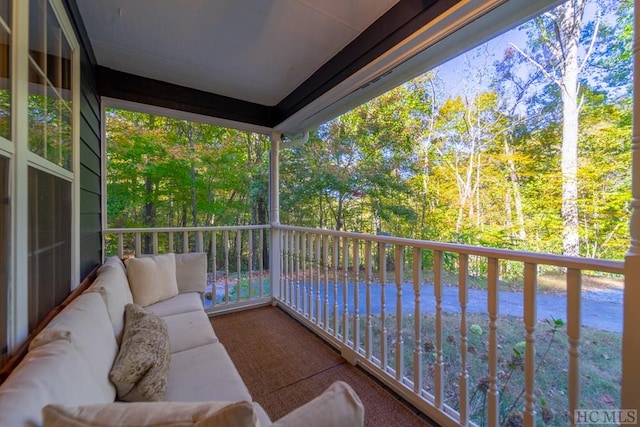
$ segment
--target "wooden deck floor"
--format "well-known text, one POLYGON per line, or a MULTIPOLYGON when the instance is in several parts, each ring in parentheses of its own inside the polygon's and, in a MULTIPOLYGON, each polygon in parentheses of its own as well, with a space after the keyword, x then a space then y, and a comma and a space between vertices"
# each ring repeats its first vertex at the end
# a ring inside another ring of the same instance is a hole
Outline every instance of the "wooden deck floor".
POLYGON ((274 421, 320 394, 334 381, 341 380, 350 384, 365 405, 365 426, 434 426, 428 420, 387 388, 358 367, 353 366, 343 359, 338 352, 279 308, 263 307, 214 317, 210 319, 218 337, 226 348, 255 401, 261 404, 274 421))

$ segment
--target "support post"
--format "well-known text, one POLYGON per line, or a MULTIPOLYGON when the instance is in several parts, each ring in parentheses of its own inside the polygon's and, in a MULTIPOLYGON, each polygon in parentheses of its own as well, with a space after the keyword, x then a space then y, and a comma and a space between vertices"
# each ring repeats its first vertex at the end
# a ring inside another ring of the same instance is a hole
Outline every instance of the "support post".
POLYGON ((632 152, 632 192, 630 230, 630 247, 625 259, 624 314, 622 348, 622 372, 621 409, 633 409, 640 410, 640 364, 637 363, 640 352, 640 330, 638 326, 640 322, 640 284, 637 280, 640 276, 640 114, 638 110, 640 106, 640 77, 637 72, 640 68, 640 37, 639 33, 640 29, 639 2, 635 3, 634 67, 636 71, 634 75, 633 116, 633 132, 631 148, 632 152))
POLYGON ((277 228, 280 224, 279 209, 279 152, 281 140, 281 134, 277 132, 272 132, 270 136, 271 143, 270 158, 269 200, 270 238, 269 272, 272 297, 272 304, 275 304, 280 297, 281 265, 281 231, 277 228))

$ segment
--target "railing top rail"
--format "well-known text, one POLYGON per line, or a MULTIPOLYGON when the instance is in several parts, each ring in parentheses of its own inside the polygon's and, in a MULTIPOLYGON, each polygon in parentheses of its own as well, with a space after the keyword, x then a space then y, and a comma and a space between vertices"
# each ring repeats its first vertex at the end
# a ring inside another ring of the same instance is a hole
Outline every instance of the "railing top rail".
POLYGON ((259 225, 248 225, 226 226, 215 226, 193 227, 167 227, 147 228, 149 227, 141 228, 108 228, 103 230, 104 233, 141 233, 164 232, 213 231, 231 231, 238 230, 261 229, 266 229, 271 228, 271 225, 265 224, 259 225))
POLYGON ((408 246, 439 251, 450 252, 506 260, 561 267, 580 270, 590 270, 615 274, 624 274, 624 262, 620 261, 558 255, 493 248, 482 247, 440 242, 358 233, 284 225, 276 225, 272 228, 283 230, 294 231, 349 238, 376 242, 393 244, 401 246, 408 246))

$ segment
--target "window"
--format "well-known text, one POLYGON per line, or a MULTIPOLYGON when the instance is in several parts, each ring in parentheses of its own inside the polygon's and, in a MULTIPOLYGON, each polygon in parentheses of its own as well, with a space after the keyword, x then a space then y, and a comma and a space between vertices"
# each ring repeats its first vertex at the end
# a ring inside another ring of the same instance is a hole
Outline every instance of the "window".
POLYGON ((29 50, 29 150, 67 170, 71 170, 71 153, 72 149, 71 126, 72 109, 71 100, 71 47, 64 34, 50 3, 46 0, 30 0, 29 50))
POLYGON ((59 304, 69 294, 73 281, 72 237, 73 187, 72 160, 73 156, 72 123, 72 47, 52 6, 53 2, 46 0, 29 0, 29 43, 28 60, 29 64, 28 109, 28 151, 38 156, 31 156, 28 171, 28 281, 29 330, 33 330, 52 308, 59 304))

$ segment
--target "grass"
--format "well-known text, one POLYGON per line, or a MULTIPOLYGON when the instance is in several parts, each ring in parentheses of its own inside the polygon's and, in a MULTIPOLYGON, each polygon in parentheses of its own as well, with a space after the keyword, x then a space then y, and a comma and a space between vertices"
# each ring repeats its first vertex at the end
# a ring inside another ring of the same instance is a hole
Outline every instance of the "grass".
MULTIPOLYGON (((568 425, 568 366, 569 360, 566 328, 561 322, 557 324, 551 321, 537 323, 535 333, 536 382, 534 392, 539 425, 568 425)), ((621 335, 583 327, 581 331, 580 360, 580 404, 582 408, 614 409, 620 406, 621 350, 621 335)), ((524 375, 525 333, 522 319, 502 315, 498 320, 498 380, 497 384, 500 392, 500 422, 502 426, 520 426, 521 415, 525 405, 524 394, 524 375)), ((467 362, 469 393, 469 412, 473 421, 480 425, 486 425, 486 395, 488 368, 489 322, 487 315, 477 314, 467 314, 467 362)), ((459 409, 459 386, 461 367, 460 314, 443 314, 443 349, 444 375, 443 379, 445 403, 459 409)), ((434 314, 422 315, 421 331, 423 386, 430 393, 435 393, 436 347, 434 314)), ((404 373, 407 378, 413 378, 414 336, 414 320, 412 316, 404 316, 402 320, 403 359, 404 373)), ((387 316, 385 320, 389 367, 395 366, 397 332, 395 316, 387 316)), ((373 355, 380 360, 381 352, 381 322, 379 317, 372 317, 373 355)), ((361 319, 361 337, 363 337, 366 319, 361 319)))

